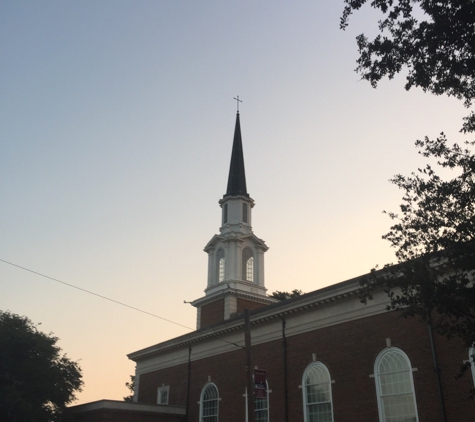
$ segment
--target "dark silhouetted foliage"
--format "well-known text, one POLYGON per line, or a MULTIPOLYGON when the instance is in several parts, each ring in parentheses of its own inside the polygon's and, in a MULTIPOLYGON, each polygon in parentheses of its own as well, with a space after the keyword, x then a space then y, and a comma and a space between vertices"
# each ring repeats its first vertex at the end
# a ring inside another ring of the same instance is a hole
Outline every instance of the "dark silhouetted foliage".
POLYGON ((339 27, 345 29, 348 25, 350 15, 367 3, 372 7, 381 11, 384 16, 378 23, 380 34, 370 41, 363 33, 356 38, 359 52, 357 71, 375 87, 382 78, 387 76, 390 80, 403 69, 407 69, 406 89, 416 86, 437 95, 444 94, 463 100, 467 108, 475 98, 475 2, 471 0, 454 0, 438 1, 415 0, 344 0, 345 6, 339 27))
POLYGON ((39 332, 34 324, 27 318, 7 312, 0 311, 0 420, 11 422, 42 422, 59 421, 65 406, 75 400, 75 392, 81 390, 82 381, 81 371, 77 363, 70 360, 65 355, 61 355, 61 350, 56 344, 59 338, 39 332))
POLYGON ((475 342, 475 288, 473 284, 475 277, 475 155, 472 150, 475 142, 466 142, 464 149, 456 144, 450 147, 443 133, 437 140, 417 141, 416 145, 424 157, 437 160, 437 166, 455 173, 453 179, 445 180, 439 176, 430 164, 407 177, 398 174, 390 181, 404 191, 403 202, 400 206, 401 214, 387 213, 395 223, 384 237, 395 249, 399 264, 395 266, 388 265, 381 271, 374 271, 362 281, 360 295, 363 302, 372 298, 374 291, 381 288, 388 293, 390 300, 389 310, 399 310, 406 316, 417 316, 429 322, 439 333, 448 337, 458 336, 469 346, 475 342))
POLYGON ((296 297, 300 296, 304 294, 301 290, 295 289, 290 292, 280 291, 276 291, 269 295, 267 296, 280 300, 287 300, 296 297))
POLYGON ((125 384, 126 386, 129 390, 131 394, 123 398, 125 402, 132 402, 134 397, 135 385, 135 375, 131 375, 130 378, 130 382, 126 382, 125 384))
MULTIPOLYGON (((475 290, 473 283, 475 272, 475 159, 473 151, 474 142, 467 142, 463 148, 456 144, 450 147, 443 132, 437 140, 416 141, 416 145, 424 157, 436 160, 439 168, 453 171, 454 178, 445 181, 430 164, 407 177, 398 174, 390 181, 404 191, 403 202, 400 206, 401 214, 387 213, 395 223, 384 237, 396 250, 398 266, 387 265, 380 271, 373 270, 361 283, 361 300, 366 302, 378 288, 386 291, 390 299, 388 309, 401 311, 404 316, 417 316, 425 320, 440 333, 448 337, 459 336, 469 347, 475 340, 475 290)), ((416 86, 436 95, 444 94, 461 100, 469 108, 475 98, 475 2, 471 0, 428 1, 424 0, 344 0, 345 5, 340 25, 343 30, 347 27, 351 14, 366 4, 384 14, 378 25, 380 34, 370 41, 363 33, 356 38, 359 51, 357 72, 375 88, 384 76, 390 79, 403 70, 407 71, 406 89, 416 86)), ((468 134, 475 132, 475 115, 472 111, 464 120, 461 132, 468 134)))

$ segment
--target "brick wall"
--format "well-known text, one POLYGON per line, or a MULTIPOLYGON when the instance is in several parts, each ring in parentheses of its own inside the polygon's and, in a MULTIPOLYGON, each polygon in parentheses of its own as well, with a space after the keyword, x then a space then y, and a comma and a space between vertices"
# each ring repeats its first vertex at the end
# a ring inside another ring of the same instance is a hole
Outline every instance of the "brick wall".
POLYGON ((219 299, 214 302, 201 306, 201 315, 200 326, 201 328, 220 322, 224 321, 224 299, 219 299))
POLYGON ((245 309, 252 310, 260 308, 261 308, 268 305, 266 304, 249 300, 240 298, 237 298, 237 312, 238 314, 243 313, 245 309))
MULTIPOLYGON (((417 369, 413 374, 420 422, 443 422, 442 414, 428 333, 427 325, 412 318, 404 319, 393 311, 292 336, 287 338, 287 343, 289 418, 291 422, 303 421, 302 377, 306 368, 312 361, 312 354, 327 366, 332 380, 333 409, 335 421, 365 422, 378 420, 378 411, 374 378, 369 377, 374 373, 374 363, 377 356, 386 346, 386 338, 390 339, 391 345, 403 349, 410 358, 412 367, 417 369)), ((190 421, 199 421, 199 395, 209 379, 217 385, 220 397, 219 408, 220 420, 231 422, 244 420, 245 403, 243 395, 246 383, 245 362, 245 350, 237 347, 235 351, 192 361, 190 383, 190 421)), ((467 359, 467 350, 457 341, 447 342, 444 338, 436 337, 436 345, 440 363, 443 390, 447 403, 447 422, 473 422, 475 413, 475 402, 467 400, 471 383, 470 374, 459 380, 455 379, 462 361, 467 359)), ((266 370, 269 386, 272 391, 269 401, 271 422, 284 422, 284 383, 282 340, 277 340, 252 347, 253 366, 266 370)), ((170 385, 170 404, 184 406, 186 402, 186 387, 188 380, 187 364, 173 367, 141 375, 140 382, 139 401, 155 402, 157 386, 170 385)))
POLYGON ((442 376, 441 382, 447 411, 447 414, 450 415, 449 422, 460 422, 470 420, 475 420, 474 400, 470 395, 473 391, 474 386, 470 368, 466 371, 462 377, 458 378, 461 367, 465 361, 469 359, 468 354, 468 350, 459 339, 454 339, 449 342, 444 338, 435 333, 434 340, 440 369, 442 376))

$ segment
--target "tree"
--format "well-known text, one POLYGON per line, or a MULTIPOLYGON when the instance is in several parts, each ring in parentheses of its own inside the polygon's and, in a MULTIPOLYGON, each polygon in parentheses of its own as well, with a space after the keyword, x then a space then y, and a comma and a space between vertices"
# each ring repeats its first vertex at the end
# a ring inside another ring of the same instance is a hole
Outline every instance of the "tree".
POLYGON ((300 296, 304 294, 301 290, 295 289, 290 292, 280 291, 276 291, 269 295, 268 296, 282 301, 283 300, 287 300, 296 297, 300 296))
POLYGON ((65 355, 61 355, 61 350, 56 344, 59 338, 39 332, 37 328, 28 318, 0 310, 0 420, 12 422, 42 422, 59 421, 65 406, 75 400, 75 391, 81 391, 82 381, 81 371, 77 363, 72 361, 65 355))
MULTIPOLYGON (((370 41, 363 33, 356 38, 360 56, 357 61, 358 66, 356 70, 375 87, 382 78, 386 76, 391 79, 405 67, 408 71, 405 88, 409 89, 414 86, 437 95, 444 94, 463 100, 468 108, 475 98, 475 2, 471 0, 449 0, 441 1, 419 0, 371 0, 371 7, 380 10, 385 16, 378 23, 380 34, 370 41)), ((360 9, 369 0, 345 0, 345 6, 340 24, 340 29, 346 29, 352 12, 360 9)))
MULTIPOLYGON (((429 165, 408 177, 397 175, 390 181, 404 191, 403 202, 400 208, 401 214, 387 213, 395 223, 384 237, 396 250, 398 266, 386 265, 382 271, 373 270, 361 283, 361 298, 364 303, 371 298, 375 289, 384 289, 391 299, 388 309, 399 310, 406 316, 420 316, 440 333, 449 337, 458 336, 469 346, 475 342, 475 289, 472 284, 475 276, 475 156, 471 149, 475 143, 467 141, 464 149, 456 144, 450 147, 444 134, 435 140, 416 141, 416 145, 424 157, 437 159, 437 165, 457 174, 446 182, 429 165)), ((382 12, 384 16, 378 23, 380 34, 370 41, 363 33, 356 38, 359 52, 356 71, 374 87, 386 76, 391 79, 404 68, 407 72, 405 88, 419 87, 432 94, 453 96, 463 101, 466 107, 470 107, 475 99, 475 2, 471 0, 430 1, 426 0, 372 0, 370 6, 382 12)), ((344 0, 345 6, 339 27, 345 29, 353 12, 359 10, 369 0, 344 0)), ((475 115, 472 110, 464 120, 461 132, 467 134, 475 132, 475 115)))
POLYGON ((450 148, 444 135, 436 140, 417 141, 416 146, 421 149, 420 154, 427 158, 436 158, 438 167, 455 172, 455 176, 448 181, 441 178, 430 164, 407 177, 398 174, 390 181, 404 191, 403 203, 400 207, 401 215, 390 212, 389 216, 395 223, 384 237, 396 250, 397 266, 386 265, 382 271, 374 271, 361 282, 360 296, 364 302, 372 298, 374 291, 381 288, 389 295, 390 303, 387 310, 399 310, 406 316, 417 316, 430 323, 435 330, 448 337, 459 336, 468 347, 475 342, 475 265, 475 155, 472 150, 475 142, 466 142, 465 149, 455 144, 450 148))
POLYGON ((129 390, 131 394, 123 398, 125 402, 133 402, 135 387, 135 375, 130 375, 130 382, 126 382, 125 384, 126 386, 129 390))

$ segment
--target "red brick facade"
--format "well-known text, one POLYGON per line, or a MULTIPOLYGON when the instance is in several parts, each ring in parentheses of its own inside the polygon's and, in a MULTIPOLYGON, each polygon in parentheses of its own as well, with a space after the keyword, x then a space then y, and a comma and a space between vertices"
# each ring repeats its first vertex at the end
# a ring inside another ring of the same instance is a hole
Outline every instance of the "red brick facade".
MULTIPOLYGON (((200 327, 202 328, 211 325, 224 321, 225 317, 225 299, 217 299, 217 300, 202 306, 201 307, 200 327)), ((237 298, 237 314, 242 314, 245 309, 252 310, 258 309, 268 305, 267 304, 246 299, 237 298)))
POLYGON ((219 299, 213 302, 202 306, 201 309, 200 327, 204 327, 224 321, 224 299, 219 299))
MULTIPOLYGON (((404 319, 394 312, 388 312, 346 322, 287 337, 288 410, 290 422, 304 420, 303 410, 302 377, 307 366, 315 359, 326 364, 333 382, 332 387, 334 421, 366 422, 379 420, 375 381, 373 377, 375 358, 389 345, 402 349, 408 356, 412 365, 417 407, 420 422, 444 422, 427 325, 414 319, 404 319)), ((199 403, 201 391, 208 381, 215 383, 219 391, 219 420, 229 422, 245 420, 245 405, 243 396, 246 384, 245 359, 245 350, 237 346, 234 351, 194 360, 192 344, 190 377, 188 381, 188 364, 182 364, 140 375, 138 401, 145 403, 156 403, 157 388, 163 384, 170 385, 170 405, 186 406, 187 388, 190 383, 189 421, 199 421, 199 403)), ((435 345, 440 368, 442 393, 444 398, 448 422, 467 422, 475 420, 475 403, 469 399, 469 392, 473 385, 469 371, 462 379, 455 379, 461 365, 468 356, 468 352, 457 340, 449 341, 436 336, 435 345)), ((267 371, 268 384, 271 391, 269 396, 270 422, 284 422, 285 413, 283 340, 281 339, 252 346, 252 365, 267 371)))
POLYGON ((243 313, 245 309, 252 310, 258 309, 264 307, 262 306, 267 306, 267 305, 261 302, 257 302, 245 299, 239 298, 237 300, 237 311, 238 315, 243 313))

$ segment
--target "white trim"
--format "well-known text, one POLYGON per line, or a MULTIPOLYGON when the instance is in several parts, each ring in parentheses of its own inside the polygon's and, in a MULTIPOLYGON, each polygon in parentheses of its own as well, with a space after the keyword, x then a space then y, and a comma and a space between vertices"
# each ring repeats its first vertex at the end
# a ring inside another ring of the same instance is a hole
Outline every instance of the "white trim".
POLYGON ((203 420, 203 401, 204 395, 206 391, 209 387, 213 387, 216 391, 217 395, 216 404, 216 421, 219 421, 219 401, 220 403, 221 399, 219 396, 219 391, 216 384, 212 382, 208 382, 203 388, 201 392, 199 404, 199 421, 202 422, 203 420))
POLYGON ((416 397, 413 376, 413 369, 411 365, 411 362, 408 356, 402 349, 395 347, 390 347, 384 349, 380 352, 375 360, 374 367, 374 376, 376 387, 377 398, 379 417, 380 422, 386 422, 386 418, 384 413, 383 404, 381 399, 383 394, 382 393, 380 378, 379 367, 382 359, 386 354, 391 353, 397 353, 401 355, 405 360, 408 368, 407 372, 409 375, 411 385, 412 393, 414 400, 416 422, 419 422, 418 413, 417 402, 416 397))
MULTIPOLYGON (((327 291, 323 294, 309 294, 304 297, 282 302, 272 306, 261 308, 251 316, 251 322, 253 326, 253 344, 260 344, 281 339, 281 317, 285 315, 287 322, 287 330, 288 337, 347 322, 379 314, 386 313, 387 297, 384 292, 376 294, 371 304, 363 305, 353 291, 359 284, 352 284, 351 288, 340 286, 338 290, 333 285, 331 291, 337 290, 338 294, 334 295, 327 291)), ((232 338, 236 331, 243 330, 244 324, 242 317, 216 327, 203 329, 149 347, 129 354, 129 358, 137 363, 138 372, 142 373, 188 362, 188 344, 194 344, 193 360, 209 357, 225 352, 226 347, 229 351, 235 350, 235 346, 227 345, 220 341, 215 343, 213 337, 219 336, 229 341, 236 341, 232 338), (169 353, 173 353, 172 363, 164 355, 169 353), (176 355, 176 348, 183 348, 184 353, 176 355), (159 360, 153 358, 157 356, 163 356, 159 360), (213 347, 212 342, 220 347, 213 347)), ((239 333, 237 340, 241 339, 243 333, 239 333)))
POLYGON ((331 420, 334 421, 333 407, 332 388, 332 383, 330 374, 327 366, 323 362, 317 361, 309 364, 305 370, 302 377, 302 381, 303 405, 304 421, 307 422, 309 421, 308 414, 307 390, 307 386, 306 379, 308 374, 312 368, 318 367, 322 369, 325 373, 327 377, 328 381, 331 410, 331 420))
POLYGON ((132 401, 136 403, 138 402, 139 386, 140 379, 140 375, 136 372, 134 382, 134 392, 132 401))
POLYGON ((249 246, 245 246, 242 251, 241 256, 242 254, 241 265, 241 272, 242 272, 241 276, 242 280, 253 284, 256 280, 255 273, 255 267, 254 250, 249 246))
POLYGON ((471 369, 472 376, 472 380, 475 386, 475 346, 473 346, 469 348, 469 361, 471 369))
POLYGON ((169 394, 170 386, 168 385, 162 385, 162 386, 157 388, 157 404, 160 405, 168 405, 169 403, 169 394), (164 402, 162 402, 163 394, 165 391, 166 393, 166 401, 164 402))

